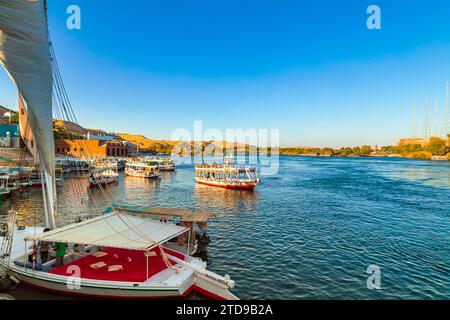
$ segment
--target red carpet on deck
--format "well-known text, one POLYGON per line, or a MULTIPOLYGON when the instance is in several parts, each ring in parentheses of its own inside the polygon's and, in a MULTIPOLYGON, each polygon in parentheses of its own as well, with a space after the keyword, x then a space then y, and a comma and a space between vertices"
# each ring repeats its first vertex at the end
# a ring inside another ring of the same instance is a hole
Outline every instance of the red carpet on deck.
MULTIPOLYGON (((53 269, 48 273, 67 276, 73 275, 66 272, 69 266, 78 266, 81 271, 81 278, 85 279, 89 279, 113 281, 134 282, 142 282, 147 280, 147 259, 142 251, 112 248, 102 250, 108 253, 106 257, 97 258, 93 256, 88 256, 58 268, 53 269), (124 270, 109 272, 107 267, 113 265, 122 265, 124 270), (107 266, 95 270, 89 265, 103 261, 107 266), (126 261, 128 257, 131 258, 131 262, 126 261), (114 255, 118 256, 116 259, 114 255)), ((158 255, 148 258, 149 264, 148 273, 150 277, 165 269, 166 265, 161 257, 159 248, 155 248, 151 250, 158 255)), ((183 255, 167 249, 164 249, 165 252, 183 260, 183 255)), ((172 261, 172 265, 176 264, 172 261)))

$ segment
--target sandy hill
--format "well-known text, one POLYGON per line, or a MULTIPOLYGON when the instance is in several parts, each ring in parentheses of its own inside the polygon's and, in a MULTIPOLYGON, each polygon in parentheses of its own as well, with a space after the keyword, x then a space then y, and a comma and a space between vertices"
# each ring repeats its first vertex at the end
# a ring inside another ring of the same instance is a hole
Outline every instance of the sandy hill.
MULTIPOLYGON (((119 133, 117 134, 110 134, 118 139, 124 140, 135 146, 138 146, 142 150, 147 150, 157 152, 167 152, 171 150, 180 143, 180 141, 162 140, 158 140, 150 139, 142 135, 136 135, 125 133, 119 133)), ((242 149, 249 148, 249 144, 239 143, 234 143, 223 141, 206 141, 208 142, 190 141, 192 148, 197 148, 201 146, 204 148, 212 144, 220 148, 235 148, 242 149)), ((55 126, 64 127, 68 131, 77 133, 81 135, 87 135, 88 132, 95 133, 105 134, 105 131, 98 129, 88 129, 74 123, 60 120, 55 120, 55 126)))
POLYGON ((178 141, 159 140, 155 140, 149 139, 142 135, 136 135, 121 133, 117 134, 116 135, 116 136, 124 140, 129 142, 134 145, 139 146, 139 148, 143 149, 164 148, 171 148, 178 144, 178 141))
POLYGON ((99 129, 91 129, 85 128, 75 123, 67 121, 59 120, 55 120, 55 125, 58 126, 66 128, 66 130, 84 135, 87 135, 88 132, 95 133, 99 133, 103 134, 107 132, 104 131, 99 129))

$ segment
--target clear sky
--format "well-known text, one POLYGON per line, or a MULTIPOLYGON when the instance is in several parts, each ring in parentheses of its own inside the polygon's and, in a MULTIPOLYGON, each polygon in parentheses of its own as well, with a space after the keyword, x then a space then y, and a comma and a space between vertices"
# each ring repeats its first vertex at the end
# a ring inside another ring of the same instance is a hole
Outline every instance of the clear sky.
MULTIPOLYGON (((418 103, 418 132, 423 132, 423 106, 425 98, 439 98, 440 130, 444 119, 445 81, 450 80, 450 4, 448 0, 336 0, 272 1, 250 0, 130 0, 126 1, 96 0, 48 0, 50 31, 57 53, 62 73, 80 124, 86 127, 140 134, 156 139, 168 139, 176 128, 192 129, 194 120, 203 120, 205 128, 280 129, 281 146, 325 146, 393 144, 398 138, 412 135, 412 103, 418 103), (366 28, 366 9, 371 4, 378 4, 382 11, 382 30, 371 31, 366 28), (72 4, 81 6, 82 30, 66 29, 66 8, 72 4)), ((16 107, 16 91, 4 73, 0 71, 0 104, 16 107)), ((430 127, 434 115, 430 112, 430 127)))

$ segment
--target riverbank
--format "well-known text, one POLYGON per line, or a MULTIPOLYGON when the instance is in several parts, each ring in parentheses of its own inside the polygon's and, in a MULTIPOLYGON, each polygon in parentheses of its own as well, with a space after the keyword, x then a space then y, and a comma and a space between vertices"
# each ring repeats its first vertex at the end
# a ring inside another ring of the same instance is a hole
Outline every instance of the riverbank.
POLYGON ((393 158, 417 160, 443 161, 450 162, 450 157, 440 157, 429 155, 431 156, 421 157, 413 156, 411 155, 405 156, 398 154, 377 154, 363 155, 365 156, 359 155, 341 155, 319 154, 298 154, 284 153, 280 153, 280 155, 288 156, 311 157, 327 157, 350 158, 393 158))
POLYGON ((280 148, 280 154, 285 155, 299 156, 344 157, 386 157, 412 159, 435 160, 450 160, 450 134, 447 139, 443 139, 436 137, 432 137, 420 144, 418 143, 409 143, 402 139, 397 146, 384 146, 380 148, 376 146, 373 148, 367 145, 354 147, 341 147, 340 149, 328 148, 300 147, 280 148))

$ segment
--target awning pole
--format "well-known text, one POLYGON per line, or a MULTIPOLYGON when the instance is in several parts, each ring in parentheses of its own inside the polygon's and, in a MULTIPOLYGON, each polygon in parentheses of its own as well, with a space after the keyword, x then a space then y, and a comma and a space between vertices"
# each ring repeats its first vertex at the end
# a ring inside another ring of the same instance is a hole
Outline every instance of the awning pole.
POLYGON ((189 228, 188 235, 187 250, 187 255, 189 255, 190 245, 191 229, 192 223, 191 223, 189 228))
POLYGON ((27 247, 27 242, 25 239, 24 243, 25 241, 25 248, 24 248, 26 259, 24 265, 24 270, 26 271, 27 264, 28 262, 27 247))
POLYGON ((146 270, 147 280, 149 277, 149 261, 148 254, 148 250, 147 248, 146 255, 146 270))

